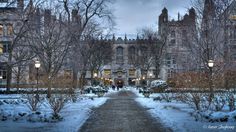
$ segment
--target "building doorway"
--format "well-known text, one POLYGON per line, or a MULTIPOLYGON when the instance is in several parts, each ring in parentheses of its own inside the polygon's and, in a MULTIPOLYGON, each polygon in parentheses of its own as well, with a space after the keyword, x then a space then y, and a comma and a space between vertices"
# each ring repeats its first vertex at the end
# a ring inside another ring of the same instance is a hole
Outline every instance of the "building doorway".
POLYGON ((122 88, 124 84, 124 81, 121 79, 117 79, 115 82, 115 83, 118 88, 122 88))

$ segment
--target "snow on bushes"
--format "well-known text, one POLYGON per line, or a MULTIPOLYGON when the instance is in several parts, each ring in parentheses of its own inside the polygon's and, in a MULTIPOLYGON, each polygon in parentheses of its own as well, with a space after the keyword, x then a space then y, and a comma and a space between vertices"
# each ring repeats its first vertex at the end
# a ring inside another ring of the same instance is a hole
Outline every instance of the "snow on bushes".
POLYGON ((192 113, 192 115, 195 119, 197 121, 202 121, 215 123, 213 122, 235 122, 236 120, 236 111, 228 112, 222 112, 206 111, 196 111, 192 113))
POLYGON ((208 93, 163 93, 159 94, 152 99, 155 101, 164 101, 168 103, 169 102, 181 102, 189 105, 193 110, 194 111, 189 113, 194 117, 196 121, 215 122, 234 122, 236 121, 236 117, 235 102, 236 101, 235 94, 227 92, 223 92, 221 93, 215 93, 213 99, 210 103, 210 94, 208 93))

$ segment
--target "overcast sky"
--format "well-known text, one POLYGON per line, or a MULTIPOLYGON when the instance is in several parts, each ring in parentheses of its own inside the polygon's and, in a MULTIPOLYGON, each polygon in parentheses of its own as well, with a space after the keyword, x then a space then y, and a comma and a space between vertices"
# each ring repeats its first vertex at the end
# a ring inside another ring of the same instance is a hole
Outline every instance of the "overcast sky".
POLYGON ((165 7, 168 9, 169 17, 177 19, 178 13, 178 12, 183 16, 187 11, 191 5, 191 0, 116 0, 116 1, 113 6, 114 11, 114 15, 116 18, 115 20, 117 25, 115 26, 116 30, 115 32, 117 36, 124 35, 125 33, 129 35, 130 36, 136 36, 137 30, 143 27, 150 27, 157 28, 158 23, 158 17, 160 14, 163 8, 165 7))

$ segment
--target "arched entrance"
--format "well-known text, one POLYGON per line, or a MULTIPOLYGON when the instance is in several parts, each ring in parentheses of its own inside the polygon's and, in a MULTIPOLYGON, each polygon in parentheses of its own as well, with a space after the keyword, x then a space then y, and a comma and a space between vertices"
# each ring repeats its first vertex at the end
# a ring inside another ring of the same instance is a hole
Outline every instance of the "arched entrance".
POLYGON ((124 83, 123 79, 115 79, 115 85, 120 88, 122 88, 124 84, 124 83))

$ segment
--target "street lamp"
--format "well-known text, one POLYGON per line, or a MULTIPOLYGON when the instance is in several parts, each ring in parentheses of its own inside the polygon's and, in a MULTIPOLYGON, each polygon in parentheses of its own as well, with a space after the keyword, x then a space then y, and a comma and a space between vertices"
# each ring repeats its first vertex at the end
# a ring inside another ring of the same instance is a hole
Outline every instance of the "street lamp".
POLYGON ((149 75, 149 81, 148 85, 150 86, 152 79, 153 74, 151 72, 149 75))
POLYGON ((214 61, 213 60, 209 60, 208 62, 208 66, 209 68, 213 68, 214 64, 214 61))
POLYGON ((97 73, 94 73, 94 77, 96 78, 97 77, 97 73))
POLYGON ((144 75, 142 79, 145 80, 145 76, 144 75))
POLYGON ((37 90, 36 99, 39 100, 38 88, 38 84, 39 76, 38 71, 40 67, 41 66, 40 61, 36 60, 38 61, 35 61, 35 67, 37 70, 37 90))
POLYGON ((96 82, 97 84, 96 80, 97 82, 96 78, 99 76, 97 75, 99 74, 95 73, 92 75, 94 76, 93 81, 93 85, 97 85, 96 82))
POLYGON ((151 72, 149 75, 151 79, 153 74, 151 72))
POLYGON ((210 71, 210 98, 212 101, 213 95, 214 97, 213 92, 213 85, 212 87, 213 83, 213 81, 212 77, 213 79, 212 75, 213 71, 212 70, 214 65, 214 61, 213 60, 209 60, 208 62, 208 66, 210 71))

